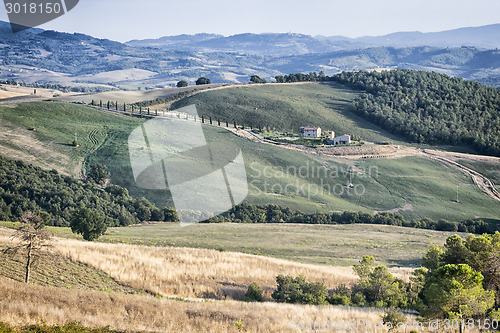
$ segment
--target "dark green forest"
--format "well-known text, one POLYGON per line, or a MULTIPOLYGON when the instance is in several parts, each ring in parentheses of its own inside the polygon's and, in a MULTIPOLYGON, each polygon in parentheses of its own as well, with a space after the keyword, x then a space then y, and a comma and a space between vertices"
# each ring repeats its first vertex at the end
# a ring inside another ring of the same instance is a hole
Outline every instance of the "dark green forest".
POLYGON ((373 214, 362 212, 347 212, 349 211, 340 212, 305 214, 299 211, 293 211, 288 208, 272 204, 264 205, 255 205, 243 203, 224 213, 214 217, 206 221, 208 223, 220 223, 224 222, 241 223, 292 223, 315 224, 375 224, 399 226, 444 231, 455 231, 482 234, 483 233, 493 233, 496 228, 481 220, 466 220, 457 222, 453 222, 442 219, 437 222, 427 218, 423 218, 419 220, 406 220, 401 214, 388 212, 373 214))
POLYGON ((321 72, 305 74, 299 73, 276 77, 277 83, 296 82, 335 81, 354 89, 366 91, 353 102, 352 109, 355 113, 393 133, 402 137, 411 142, 438 145, 470 146, 482 154, 500 156, 500 91, 476 82, 432 72, 408 70, 393 70, 378 72, 344 72, 330 77, 321 72))
POLYGON ((150 220, 161 221, 171 221, 176 219, 175 211, 171 208, 157 209, 154 204, 143 198, 135 199, 128 194, 128 190, 116 185, 110 185, 105 188, 93 182, 85 182, 66 176, 60 176, 56 170, 47 171, 20 161, 12 161, 0 156, 0 220, 7 221, 18 221, 24 212, 31 211, 41 216, 46 225, 63 226, 69 226, 72 214, 75 210, 85 208, 91 209, 105 217, 106 226, 124 226, 150 220))
POLYGON ((500 94, 498 90, 478 83, 431 72, 403 70, 379 72, 344 72, 330 79, 354 88, 363 90, 367 92, 355 101, 353 107, 355 112, 386 129, 415 143, 461 145, 471 146, 481 153, 500 156, 500 94))

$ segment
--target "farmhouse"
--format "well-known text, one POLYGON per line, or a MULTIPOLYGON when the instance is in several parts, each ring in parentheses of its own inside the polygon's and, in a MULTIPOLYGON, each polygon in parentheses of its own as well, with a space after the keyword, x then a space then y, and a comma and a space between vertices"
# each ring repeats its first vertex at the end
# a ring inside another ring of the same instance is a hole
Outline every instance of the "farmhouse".
POLYGON ((335 133, 332 129, 332 131, 326 131, 327 135, 325 136, 329 139, 334 139, 335 135, 335 133))
POLYGON ((351 136, 347 134, 345 134, 334 138, 334 145, 350 145, 351 143, 351 136))
POLYGON ((300 127, 300 136, 303 137, 316 137, 314 138, 320 137, 322 132, 320 127, 300 127))

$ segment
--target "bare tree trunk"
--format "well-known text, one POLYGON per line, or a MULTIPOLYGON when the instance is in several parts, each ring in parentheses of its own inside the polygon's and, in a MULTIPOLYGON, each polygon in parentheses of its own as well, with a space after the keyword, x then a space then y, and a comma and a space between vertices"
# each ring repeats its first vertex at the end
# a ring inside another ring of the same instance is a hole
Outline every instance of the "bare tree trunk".
POLYGON ((27 284, 29 283, 30 275, 31 256, 32 248, 32 243, 30 242, 28 246, 27 262, 26 266, 26 270, 25 283, 27 284))

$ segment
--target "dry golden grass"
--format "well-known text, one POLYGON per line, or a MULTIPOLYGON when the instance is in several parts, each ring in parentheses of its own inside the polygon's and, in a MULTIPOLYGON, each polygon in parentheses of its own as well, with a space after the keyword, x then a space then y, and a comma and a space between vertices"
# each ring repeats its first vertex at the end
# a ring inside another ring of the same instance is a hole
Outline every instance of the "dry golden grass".
MULTIPOLYGON (((298 322, 312 322, 324 320, 347 322, 351 320, 362 319, 373 322, 380 322, 381 312, 373 310, 352 309, 330 306, 314 306, 268 303, 249 303, 229 301, 190 302, 166 299, 156 299, 150 296, 143 296, 101 293, 85 291, 70 290, 59 288, 27 285, 0 277, 0 321, 15 325, 36 323, 42 321, 48 324, 62 324, 76 320, 88 327, 103 327, 108 325, 117 330, 159 332, 215 332, 219 333, 230 332, 291 332, 291 320, 298 322), (242 330, 235 326, 237 322, 242 323, 242 330)), ((366 332, 363 328, 355 332, 366 332)), ((348 332, 348 330, 339 330, 335 332, 348 332)), ((310 330, 304 330, 300 332, 310 332, 310 330)))
POLYGON ((350 267, 329 267, 295 263, 283 260, 244 254, 202 249, 180 248, 163 248, 118 244, 88 243, 72 240, 66 240, 60 239, 54 249, 74 261, 81 262, 107 273, 116 280, 137 289, 144 289, 156 294, 186 297, 230 298, 237 299, 241 297, 250 283, 256 282, 264 289, 268 291, 276 287, 275 277, 280 274, 303 275, 309 280, 322 282, 331 289, 341 283, 350 284, 355 278, 350 267))
MULTIPOLYGON (((351 285, 356 279, 351 267, 318 266, 259 256, 230 252, 222 252, 214 250, 170 247, 166 248, 119 244, 109 244, 56 238, 52 250, 74 262, 81 263, 104 272, 121 284, 139 290, 144 290, 157 295, 194 298, 241 299, 249 284, 256 282, 262 287, 268 299, 276 286, 275 277, 280 274, 296 276, 303 275, 308 281, 321 281, 330 289, 342 284, 351 285)), ((0 227, 0 245, 10 242, 9 236, 13 231, 0 227)), ((399 268, 392 271, 399 277, 406 278, 409 274, 409 268, 399 268)))

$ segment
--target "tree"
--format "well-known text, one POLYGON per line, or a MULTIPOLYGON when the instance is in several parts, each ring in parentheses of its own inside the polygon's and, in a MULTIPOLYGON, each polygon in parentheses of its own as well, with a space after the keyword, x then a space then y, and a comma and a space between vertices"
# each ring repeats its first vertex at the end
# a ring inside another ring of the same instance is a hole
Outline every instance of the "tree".
POLYGON ((110 172, 108 171, 106 166, 98 163, 97 164, 93 164, 90 169, 87 173, 87 179, 101 185, 105 182, 104 181, 110 177, 110 172))
POLYGON ((164 221, 167 222, 178 222, 179 220, 177 212, 175 208, 169 207, 164 207, 163 209, 164 217, 164 221))
POLYGON ((211 83, 211 80, 205 77, 200 77, 198 80, 197 78, 196 85, 200 85, 209 84, 211 83))
POLYGON ((364 295, 363 299, 372 305, 379 307, 389 306, 393 307, 404 306, 408 306, 407 286, 403 281, 396 278, 389 272, 387 267, 382 265, 374 266, 374 258, 370 256, 365 256, 358 264, 353 266, 353 269, 359 277, 358 284, 354 287, 355 291, 364 295))
POLYGON ((75 136, 73 141, 72 144, 73 147, 77 147, 79 146, 78 144, 77 135, 75 132, 75 136))
POLYGON ((441 263, 444 251, 443 250, 440 246, 436 245, 435 245, 430 249, 428 250, 426 254, 423 258, 422 261, 422 265, 431 271, 435 270, 440 267, 440 263, 441 263))
POLYGON ((375 260, 373 256, 365 256, 360 260, 359 264, 353 266, 353 269, 355 273, 359 276, 360 280, 360 282, 363 282, 367 280, 370 274, 373 270, 375 260))
POLYGON ((177 82, 176 86, 179 87, 186 87, 188 86, 188 82, 184 80, 180 80, 182 81, 177 82))
POLYGON ((262 302, 263 300, 263 292, 259 285, 257 283, 253 282, 254 283, 251 283, 247 290, 247 291, 244 296, 243 300, 249 302, 262 302))
POLYGON ((266 80, 261 78, 257 75, 252 75, 250 79, 250 82, 255 83, 266 83, 266 80))
MULTIPOLYGON (((481 273, 476 271, 466 264, 448 264, 436 270, 431 276, 426 283, 423 291, 427 305, 423 312, 428 318, 458 319, 459 320, 478 317, 486 314, 489 309, 493 307, 495 295, 493 291, 485 291, 482 286, 483 276, 481 273)), ((462 333, 462 326, 460 330, 462 333)))
POLYGON ((284 77, 281 75, 277 75, 279 76, 275 76, 275 79, 277 83, 284 83, 285 81, 284 77))
POLYGON ((82 208, 74 211, 71 217, 70 225, 73 233, 77 233, 82 235, 85 240, 92 241, 97 239, 106 232, 107 228, 104 217, 97 211, 86 208, 82 208))
POLYGON ((18 240, 18 245, 8 248, 3 252, 10 254, 15 254, 21 251, 25 252, 26 257, 25 276, 25 283, 29 283, 30 277, 31 266, 40 256, 43 252, 43 249, 49 247, 52 234, 44 229, 43 221, 41 217, 29 211, 24 213, 21 218, 22 225, 12 236, 12 238, 18 240))

